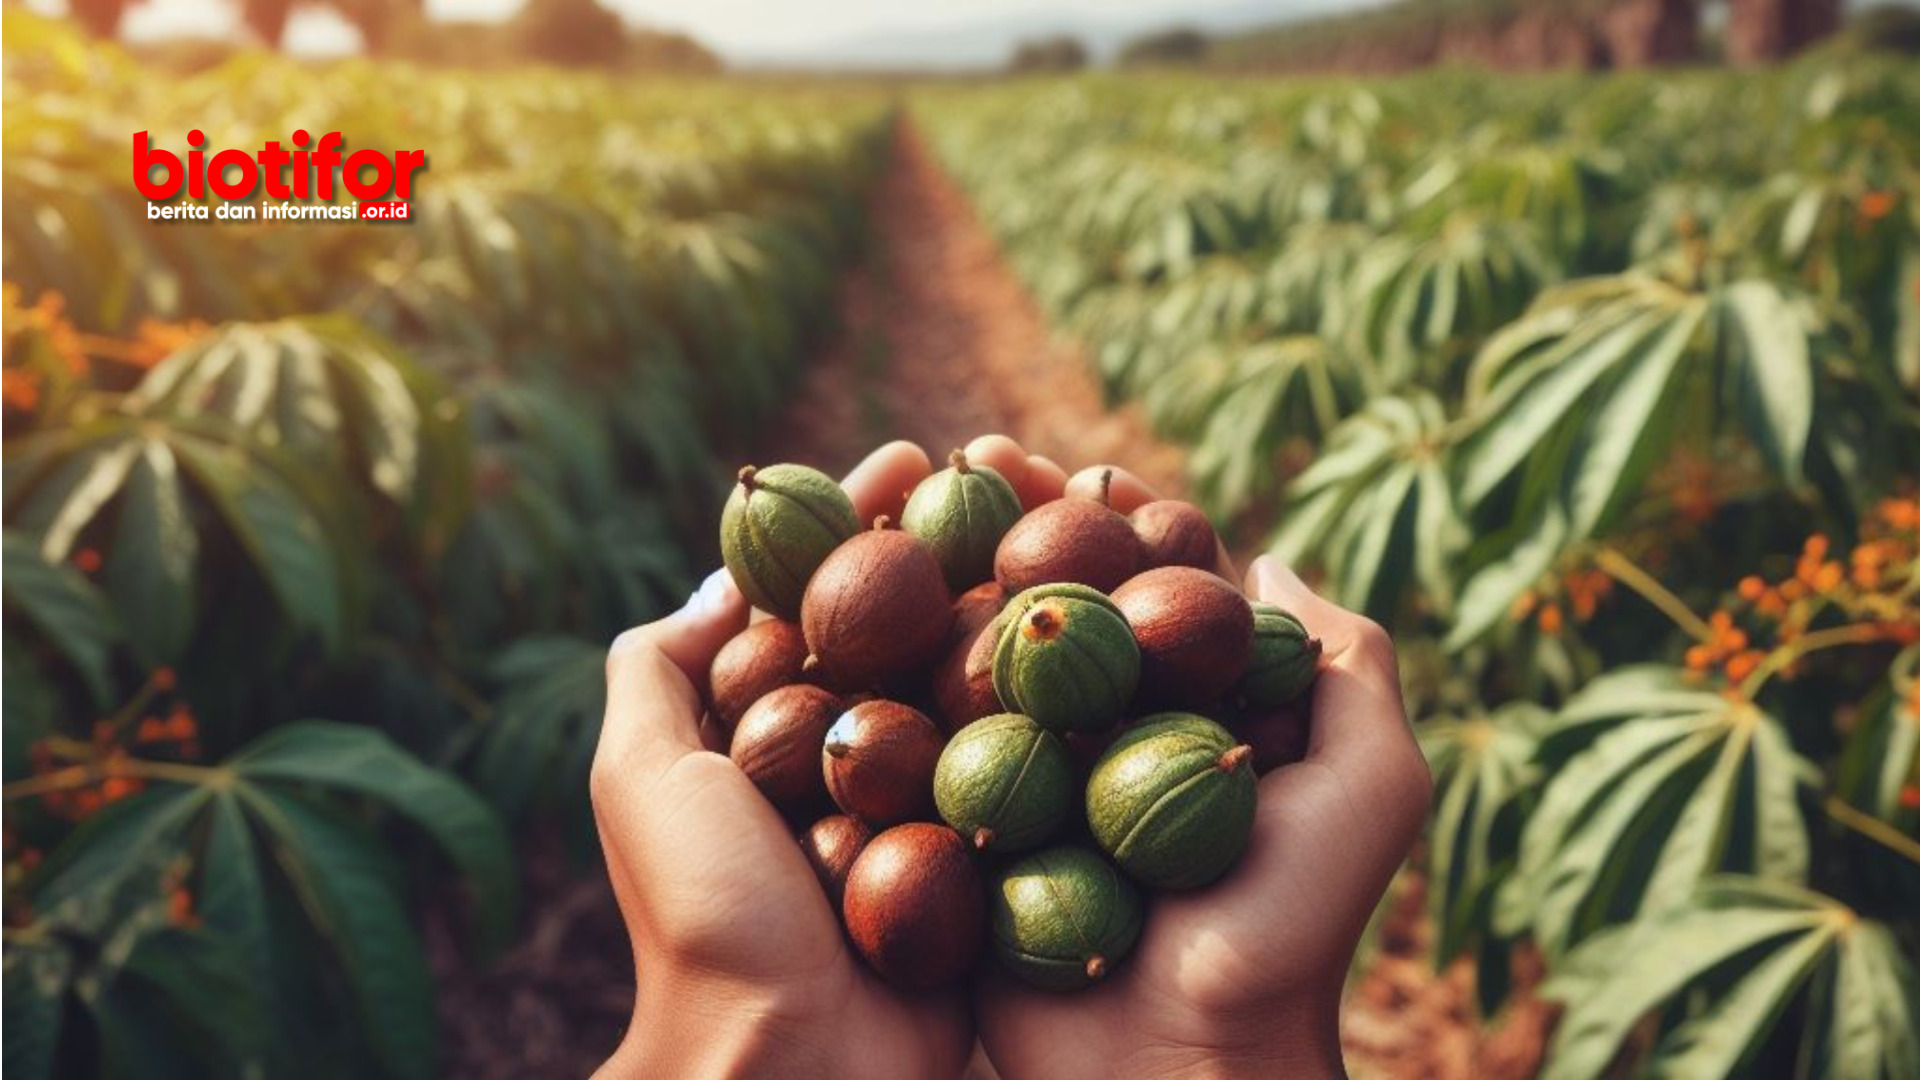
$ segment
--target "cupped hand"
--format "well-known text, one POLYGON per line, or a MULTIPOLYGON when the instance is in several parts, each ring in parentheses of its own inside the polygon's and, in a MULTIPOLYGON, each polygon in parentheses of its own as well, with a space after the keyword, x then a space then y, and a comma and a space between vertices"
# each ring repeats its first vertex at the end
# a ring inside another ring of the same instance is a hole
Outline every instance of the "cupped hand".
MULTIPOLYGON (((1136 952, 1103 984, 1078 994, 1057 995, 1031 990, 989 969, 976 987, 975 1009, 985 1050, 1004 1080, 1128 1080, 1135 1077, 1283 1077, 1306 1079, 1344 1076, 1338 1037, 1339 1002, 1345 978, 1364 926, 1422 827, 1431 793, 1432 779, 1404 716, 1392 644, 1380 626, 1323 600, 1271 557, 1261 557, 1246 576, 1247 593, 1293 612, 1324 643, 1324 667, 1313 691, 1311 739, 1306 759, 1263 776, 1253 834, 1243 858, 1219 883, 1198 892, 1156 896, 1136 952)), ((1110 486, 1110 502, 1123 513, 1156 496, 1139 480, 1116 468, 1110 486)), ((1065 491, 1097 494, 1104 469, 1090 469, 1064 481, 1065 491)))
MULTIPOLYGON (((591 775, 592 797, 607 866, 634 948, 638 991, 634 1018, 623 1044, 597 1075, 605 1079, 709 1076, 939 1078, 957 1077, 974 1041, 964 995, 902 996, 885 987, 847 949, 837 918, 785 822, 701 726, 704 676, 720 646, 748 623, 749 607, 725 570, 714 573, 679 612, 621 635, 608 657, 608 705, 591 775)), ((862 519, 899 513, 907 491, 931 471, 924 452, 897 442, 875 452, 843 482, 862 519)))

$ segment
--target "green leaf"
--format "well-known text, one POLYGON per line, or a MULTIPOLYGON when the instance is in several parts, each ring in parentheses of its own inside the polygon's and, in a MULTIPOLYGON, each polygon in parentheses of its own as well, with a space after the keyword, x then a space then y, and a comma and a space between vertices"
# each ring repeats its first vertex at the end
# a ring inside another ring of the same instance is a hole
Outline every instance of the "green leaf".
POLYGON ((17 1080, 54 1080, 72 968, 70 952, 55 941, 13 944, 10 940, 5 950, 4 969, 5 1033, 4 1072, 17 1080))
POLYGON ((1467 580, 1454 613, 1454 623, 1445 639, 1445 648, 1456 651, 1470 644, 1507 618, 1517 600, 1552 570, 1563 550, 1566 537, 1565 519, 1556 509, 1549 509, 1542 514, 1536 526, 1503 557, 1487 565, 1467 580))
POLYGON ((103 597, 86 578, 73 569, 49 562, 29 538, 8 530, 0 542, 4 563, 0 571, 6 602, 41 632, 83 681, 97 707, 107 708, 112 691, 110 661, 114 645, 120 640, 120 630, 103 597))
POLYGON ((276 839, 275 854, 313 924, 340 959, 365 1032, 386 1074, 396 1080, 429 1080, 435 1075, 437 1054, 433 988, 422 949, 378 845, 302 797, 266 788, 248 787, 248 803, 276 839))
POLYGON ((334 554, 314 517, 284 486, 261 467, 209 445, 184 440, 175 445, 186 467, 268 584, 283 612, 293 621, 314 631, 330 649, 337 643, 343 630, 334 554))
POLYGON ((395 812, 428 834, 452 861, 464 880, 480 915, 483 940, 498 946, 510 936, 516 911, 518 879, 510 842, 496 814, 468 788, 451 775, 422 764, 379 731, 355 725, 309 720, 282 725, 259 739, 229 762, 239 775, 250 782, 310 784, 370 799, 395 812))
POLYGON ((177 663, 187 645, 196 621, 195 579, 199 539, 188 513, 173 452, 165 442, 149 441, 140 446, 140 455, 124 484, 116 533, 105 564, 105 583, 137 655, 150 667, 177 663))
POLYGON ((1791 299, 1765 282, 1744 281, 1729 286, 1719 300, 1728 313, 1723 323, 1733 338, 1731 345, 1744 359, 1743 373, 1756 405, 1750 425, 1757 441, 1767 452, 1776 470, 1789 485, 1800 484, 1815 409, 1814 374, 1806 320, 1791 299))

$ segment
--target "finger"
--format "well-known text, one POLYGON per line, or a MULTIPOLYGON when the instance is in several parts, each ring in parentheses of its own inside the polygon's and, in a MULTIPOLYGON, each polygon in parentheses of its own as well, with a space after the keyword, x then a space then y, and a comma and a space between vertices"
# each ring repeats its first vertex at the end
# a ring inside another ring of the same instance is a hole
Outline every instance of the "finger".
POLYGON ((1306 763, 1326 766, 1341 778, 1351 799, 1376 809, 1382 822, 1395 837, 1424 818, 1431 785, 1430 776, 1406 718, 1393 646, 1386 632, 1374 621, 1347 611, 1313 593, 1297 575, 1270 556, 1260 556, 1249 571, 1249 589, 1256 597, 1279 605, 1295 615, 1323 644, 1321 670, 1312 690, 1312 725, 1306 763))
POLYGON ((1103 499, 1111 508, 1122 514, 1128 514, 1145 503, 1157 500, 1160 496, 1145 482, 1127 470, 1116 466, 1099 465, 1080 470, 1067 481, 1065 490, 1067 494, 1086 498, 1103 499))
POLYGON ((711 574, 681 609, 660 620, 625 632, 613 643, 607 658, 608 702, 595 764, 617 765, 620 770, 660 771, 683 754, 703 748, 700 727, 703 705, 698 688, 719 649, 747 624, 748 605, 724 568, 711 574))
POLYGON ((1023 505, 1034 506, 1059 499, 1064 494, 1067 478, 1065 471, 1051 459, 1041 455, 1030 455, 1028 459, 1026 485, 1021 490, 1023 505))
POLYGON ((1059 498, 1064 482, 1064 476, 1056 478, 1057 469, 1050 471, 1043 465, 1036 470, 1036 463, 1045 460, 1030 455, 1018 442, 1003 434, 990 434, 977 437, 968 443, 963 452, 972 464, 986 466, 999 472, 1014 489, 1026 511, 1059 498))
POLYGON ((861 521, 869 524, 878 516, 885 515, 898 520, 910 491, 933 471, 925 451, 908 441, 894 441, 880 447, 871 453, 843 479, 842 484, 849 496, 861 521))

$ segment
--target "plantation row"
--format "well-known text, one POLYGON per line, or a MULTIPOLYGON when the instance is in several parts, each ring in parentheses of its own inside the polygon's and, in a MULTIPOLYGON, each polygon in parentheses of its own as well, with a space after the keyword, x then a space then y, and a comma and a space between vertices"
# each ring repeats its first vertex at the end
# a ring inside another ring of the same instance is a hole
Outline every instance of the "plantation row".
POLYGON ((1211 513, 1324 577, 1334 596, 1389 625, 1440 790, 1424 856, 1441 963, 1474 954, 1484 1009, 1506 998, 1510 951, 1528 941, 1549 961, 1548 995, 1567 1003, 1545 1074, 1563 1080, 1599 1077, 1623 1051, 1656 1076, 1795 1075, 1920 1078, 1920 919, 1920 476, 1920 128, 1920 75, 1857 59, 1761 73, 1518 79, 1446 73, 1365 84, 1102 79, 923 92, 916 104, 936 144, 1059 326, 1084 344, 1113 398, 1140 400, 1159 434, 1190 446, 1193 481, 1211 513), (1660 1017, 1651 1045, 1630 1039, 1649 1014, 1660 1017))
POLYGON ((435 1075, 436 1022, 412 901, 457 870, 480 948, 508 941, 516 920, 511 824, 555 820, 580 854, 596 855, 584 781, 599 725, 605 641, 684 597, 727 480, 718 465, 776 402, 861 230, 857 205, 886 131, 879 96, 811 88, 783 92, 526 73, 468 76, 359 65, 322 71, 254 57, 182 81, 141 70, 53 24, 8 10, 5 63, 6 1063, 21 1075, 435 1075), (199 127, 215 146, 257 146, 321 121, 346 133, 348 146, 428 151, 407 226, 149 224, 127 174, 128 133, 145 129, 174 151, 199 127))

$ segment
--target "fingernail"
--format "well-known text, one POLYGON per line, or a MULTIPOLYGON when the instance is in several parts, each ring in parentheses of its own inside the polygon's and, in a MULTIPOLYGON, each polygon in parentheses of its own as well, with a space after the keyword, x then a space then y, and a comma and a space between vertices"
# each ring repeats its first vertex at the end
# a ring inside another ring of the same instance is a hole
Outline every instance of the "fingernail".
POLYGON ((1256 559, 1252 567, 1258 592, 1261 596, 1275 596, 1309 591, 1302 580, 1290 569, 1273 556, 1263 554, 1256 559))
POLYGON ((723 567, 708 575, 683 606, 682 613, 697 616, 712 614, 725 606, 727 591, 732 584, 729 572, 723 567))

